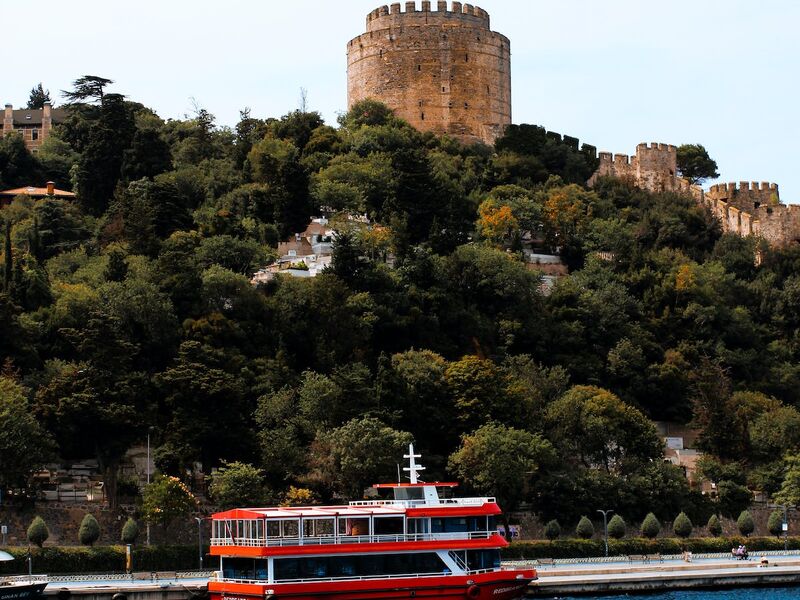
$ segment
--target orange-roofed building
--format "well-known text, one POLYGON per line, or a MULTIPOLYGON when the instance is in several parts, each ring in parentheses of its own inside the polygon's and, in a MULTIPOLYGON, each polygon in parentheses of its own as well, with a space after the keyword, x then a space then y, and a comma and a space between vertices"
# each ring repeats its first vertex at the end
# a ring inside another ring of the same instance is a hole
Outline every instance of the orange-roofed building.
POLYGON ((69 199, 73 199, 77 196, 72 192, 56 189, 53 181, 47 182, 46 187, 36 187, 30 186, 0 191, 0 207, 9 205, 14 198, 21 195, 26 195, 36 199, 46 198, 51 197, 69 199))

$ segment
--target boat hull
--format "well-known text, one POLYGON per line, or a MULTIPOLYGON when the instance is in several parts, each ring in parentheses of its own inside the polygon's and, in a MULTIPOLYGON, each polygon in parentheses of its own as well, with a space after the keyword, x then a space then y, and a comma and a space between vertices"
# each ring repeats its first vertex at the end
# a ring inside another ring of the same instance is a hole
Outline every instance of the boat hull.
POLYGON ((334 600, 388 600, 414 598, 435 598, 439 600, 514 600, 523 596, 529 583, 535 578, 535 571, 501 571, 474 575, 407 578, 390 578, 359 580, 306 582, 271 584, 256 584, 213 581, 209 583, 210 600, 250 600, 254 598, 280 600, 284 598, 295 600, 317 600, 323 598, 334 600))
POLYGON ((22 584, 4 585, 0 585, 0 600, 35 600, 41 597, 43 591, 48 583, 45 582, 22 584))

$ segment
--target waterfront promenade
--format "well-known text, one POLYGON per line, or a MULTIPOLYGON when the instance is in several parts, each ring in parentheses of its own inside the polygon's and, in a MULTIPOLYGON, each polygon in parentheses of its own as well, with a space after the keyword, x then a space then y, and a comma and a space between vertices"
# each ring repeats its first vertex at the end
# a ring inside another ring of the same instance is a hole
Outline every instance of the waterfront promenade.
POLYGON ((515 561, 512 565, 526 564, 536 566, 540 578, 530 586, 528 597, 549 597, 570 595, 639 592, 682 589, 707 589, 712 588, 800 584, 800 557, 798 553, 759 552, 751 555, 750 560, 742 561, 736 560, 725 554, 693 556, 691 562, 686 562, 679 556, 668 556, 645 563, 638 561, 632 562, 623 557, 578 562, 558 561, 553 565, 537 565, 537 561, 515 561), (762 553, 768 562, 767 566, 761 566, 762 553))

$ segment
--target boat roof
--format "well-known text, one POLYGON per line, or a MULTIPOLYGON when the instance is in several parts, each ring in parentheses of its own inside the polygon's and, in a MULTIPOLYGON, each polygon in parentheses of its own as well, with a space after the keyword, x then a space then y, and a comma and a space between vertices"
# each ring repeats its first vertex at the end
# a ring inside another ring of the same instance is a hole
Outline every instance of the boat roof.
POLYGON ((212 519, 261 519, 265 518, 272 519, 347 516, 378 516, 403 515, 406 511, 405 507, 382 505, 377 504, 353 507, 349 505, 326 506, 286 507, 256 508, 235 509, 213 514, 212 519))
POLYGON ((396 483, 374 484, 373 487, 379 489, 409 488, 434 487, 450 487, 448 488, 458 487, 459 484, 455 482, 420 482, 416 483, 396 483))

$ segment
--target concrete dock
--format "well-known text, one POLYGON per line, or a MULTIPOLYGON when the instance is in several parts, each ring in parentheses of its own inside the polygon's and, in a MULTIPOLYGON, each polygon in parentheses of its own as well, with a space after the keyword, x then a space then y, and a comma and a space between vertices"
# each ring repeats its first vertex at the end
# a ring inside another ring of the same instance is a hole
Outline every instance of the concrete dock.
POLYGON ((762 566, 760 553, 747 561, 740 561, 723 556, 697 559, 687 562, 677 558, 666 559, 662 562, 639 563, 613 562, 574 564, 563 564, 536 566, 539 579, 530 586, 528 597, 552 597, 570 595, 588 595, 648 592, 681 589, 701 589, 733 587, 791 585, 800 583, 800 556, 765 556, 769 564, 762 566))

